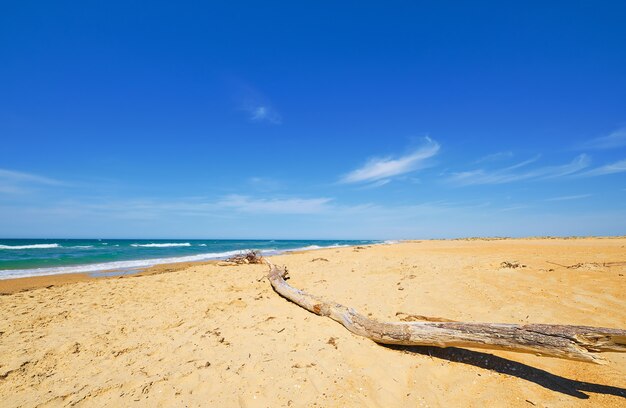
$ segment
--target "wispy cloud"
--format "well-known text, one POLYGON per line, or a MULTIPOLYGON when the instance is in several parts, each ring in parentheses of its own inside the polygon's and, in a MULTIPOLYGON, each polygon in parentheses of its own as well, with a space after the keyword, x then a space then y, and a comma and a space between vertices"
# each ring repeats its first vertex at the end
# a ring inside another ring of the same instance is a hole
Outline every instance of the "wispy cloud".
POLYGON ((620 161, 592 169, 579 175, 583 176, 597 176, 613 174, 617 173, 626 172, 626 159, 620 161))
POLYGON ((34 174, 4 169, 0 169, 0 180, 12 182, 27 182, 40 184, 53 185, 59 185, 64 184, 63 182, 52 178, 47 177, 34 174))
POLYGON ((592 139, 580 145, 579 148, 584 149, 608 149, 626 146, 626 126, 613 132, 608 135, 592 139))
POLYGON ((497 152, 492 154, 486 155, 478 159, 473 162, 474 164, 478 164, 487 162, 491 162, 498 161, 506 159, 513 157, 513 153, 510 151, 503 151, 501 152, 497 152))
POLYGON ((235 86, 235 93, 234 98, 239 106, 238 108, 247 113, 249 120, 253 122, 270 124, 274 125, 278 125, 282 123, 282 116, 278 110, 264 94, 247 84, 240 81, 236 81, 235 86))
POLYGON ((267 177, 262 177, 256 176, 254 177, 250 177, 247 181, 248 185, 255 190, 261 192, 270 192, 279 190, 283 187, 283 183, 275 179, 267 177))
POLYGON ((18 194, 30 192, 34 187, 41 186, 56 186, 67 185, 64 182, 51 178, 35 174, 5 169, 0 169, 0 193, 7 194, 18 194))
POLYGON ((370 159, 365 165, 353 171, 342 177, 341 182, 346 183, 376 182, 380 185, 386 184, 388 179, 397 176, 415 171, 426 166, 426 160, 437 154, 440 148, 439 144, 426 136, 424 143, 421 147, 409 154, 401 157, 395 158, 390 157, 370 159))
POLYGON ((391 180, 389 179, 383 179, 364 185, 358 188, 364 190, 369 189, 378 188, 383 186, 391 182, 391 180))
POLYGON ((579 195, 576 195, 562 196, 550 198, 543 200, 546 201, 552 202, 555 201, 568 201, 581 199, 591 197, 591 194, 583 194, 579 195))
POLYGON ((199 220, 239 218, 245 215, 254 217, 266 215, 300 215, 329 214, 338 207, 332 204, 333 199, 324 197, 320 198, 281 197, 263 198, 234 194, 211 199, 199 197, 183 197, 171 199, 139 198, 124 199, 100 197, 89 197, 41 203, 31 207, 51 214, 89 216, 99 219, 111 218, 118 219, 148 220, 157 219, 166 221, 174 217, 191 217, 199 220))
POLYGON ((273 124, 282 124, 282 118, 280 114, 272 107, 268 105, 250 104, 246 108, 250 115, 250 120, 258 122, 265 122, 273 124))
POLYGON ((529 208, 530 206, 526 204, 518 204, 520 205, 515 205, 507 207, 497 209, 493 210, 499 212, 504 212, 515 211, 529 208))
POLYGON ((276 198, 270 199, 260 198, 256 198, 240 195, 229 195, 220 200, 216 204, 217 207, 236 210, 242 212, 262 214, 266 213, 279 214, 306 214, 319 213, 327 210, 332 199, 330 198, 276 198))
POLYGON ((457 185, 470 185, 501 184, 524 180, 541 179, 551 179, 566 176, 576 173, 589 166, 590 162, 589 156, 585 154, 581 154, 575 158, 572 162, 562 165, 554 166, 548 166, 531 169, 527 169, 528 165, 532 164, 538 160, 539 156, 502 169, 490 170, 480 169, 462 172, 454 173, 447 180, 457 185))

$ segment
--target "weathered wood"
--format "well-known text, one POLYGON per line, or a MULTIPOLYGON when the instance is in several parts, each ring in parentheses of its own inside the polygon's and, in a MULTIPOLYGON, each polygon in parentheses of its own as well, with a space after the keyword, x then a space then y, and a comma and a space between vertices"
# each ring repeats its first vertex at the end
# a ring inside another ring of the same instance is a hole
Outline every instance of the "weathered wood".
POLYGON ((438 322, 429 321, 419 322, 381 322, 364 316, 353 309, 334 302, 330 302, 290 286, 284 279, 287 274, 286 268, 280 268, 265 260, 271 270, 267 276, 274 290, 282 296, 311 312, 321 316, 326 316, 340 323, 351 332, 382 344, 411 345, 423 345, 443 347, 466 347, 507 350, 603 364, 604 360, 593 354, 603 352, 626 352, 626 330, 580 326, 536 324, 523 325, 490 323, 469 323, 448 321, 438 322))

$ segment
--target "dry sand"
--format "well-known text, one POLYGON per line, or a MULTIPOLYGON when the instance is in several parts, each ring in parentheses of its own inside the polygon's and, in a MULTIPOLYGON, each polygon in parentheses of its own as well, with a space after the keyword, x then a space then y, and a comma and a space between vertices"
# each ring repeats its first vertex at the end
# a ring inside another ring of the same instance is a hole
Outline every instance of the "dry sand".
MULTIPOLYGON (((334 321, 314 315, 279 297, 262 277, 267 271, 263 265, 225 266, 205 264, 148 276, 88 280, 0 296, 0 405, 5 407, 64 406, 94 406, 337 407, 352 406, 377 407, 500 406, 505 407, 626 406, 626 354, 605 353, 608 364, 603 366, 510 352, 416 347, 402 350, 381 346, 352 334, 334 321)), ((273 257, 272 262, 289 266, 291 285, 356 308, 381 320, 398 320, 404 313, 443 317, 462 321, 574 324, 626 328, 626 238, 612 239, 563 239, 426 241, 356 248, 327 249, 273 257), (518 268, 502 267, 502 262, 520 263, 518 268)))

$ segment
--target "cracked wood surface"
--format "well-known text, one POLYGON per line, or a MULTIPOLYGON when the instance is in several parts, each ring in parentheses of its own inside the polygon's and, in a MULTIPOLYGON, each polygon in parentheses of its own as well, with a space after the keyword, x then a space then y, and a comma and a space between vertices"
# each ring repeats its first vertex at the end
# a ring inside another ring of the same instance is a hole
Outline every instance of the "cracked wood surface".
POLYGON ((272 286, 277 293, 307 310, 318 315, 328 317, 340 323, 351 332, 382 344, 433 346, 444 347, 465 347, 507 350, 602 364, 605 361, 593 353, 605 352, 626 352, 626 330, 595 327, 564 325, 534 324, 519 325, 515 324, 448 322, 381 322, 367 317, 350 308, 335 302, 330 302, 291 286, 285 280, 287 269, 278 267, 266 260, 270 270, 267 276, 272 286))

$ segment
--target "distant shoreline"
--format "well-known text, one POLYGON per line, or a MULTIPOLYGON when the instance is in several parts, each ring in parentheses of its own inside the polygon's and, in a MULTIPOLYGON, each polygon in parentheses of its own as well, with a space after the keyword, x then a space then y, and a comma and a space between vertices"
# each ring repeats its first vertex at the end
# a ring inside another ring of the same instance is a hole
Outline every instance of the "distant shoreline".
MULTIPOLYGON (((211 259, 202 261, 162 263, 141 268, 134 268, 130 273, 123 269, 112 269, 93 272, 85 272, 63 273, 35 276, 0 279, 0 295, 6 295, 18 292, 40 288, 51 287, 85 281, 95 280, 132 278, 178 271, 197 266, 208 265, 219 265, 224 259, 211 259)), ((414 243, 427 242, 431 243, 456 241, 463 242, 469 242, 482 241, 486 242, 499 241, 539 241, 543 240, 551 242, 556 241, 626 239, 626 236, 591 236, 553 237, 531 237, 517 238, 495 237, 481 237, 442 239, 390 240, 377 243, 361 244, 366 247, 376 245, 396 245, 404 243, 414 243)), ((358 245, 348 245, 337 247, 324 247, 309 249, 296 249, 273 253, 266 256, 284 256, 301 254, 307 252, 340 248, 360 247, 358 245)))
MULTIPOLYGON (((119 279, 145 276, 182 270, 195 266, 208 265, 217 265, 225 261, 223 259, 212 259, 200 261, 161 263, 141 268, 134 268, 129 274, 127 269, 112 269, 89 272, 80 272, 49 274, 43 275, 0 279, 0 295, 6 295, 23 291, 85 281, 108 279, 119 279)), ((297 248, 292 250, 276 251, 271 254, 265 256, 272 256, 298 254, 311 251, 338 248, 358 247, 358 245, 346 245, 342 246, 332 246, 307 249, 297 248)), ((373 244, 362 244, 366 246, 375 245, 390 245, 393 243, 371 243, 373 244)), ((397 243, 402 241, 394 241, 397 243)))
POLYGON ((261 241, 239 240, 108 240, 14 240, 0 240, 0 280, 72 273, 101 274, 106 273, 119 275, 137 272, 156 265, 186 262, 203 262, 211 260, 222 260, 245 251, 257 250, 267 257, 290 251, 379 243, 382 241, 348 240, 267 240, 261 241))

